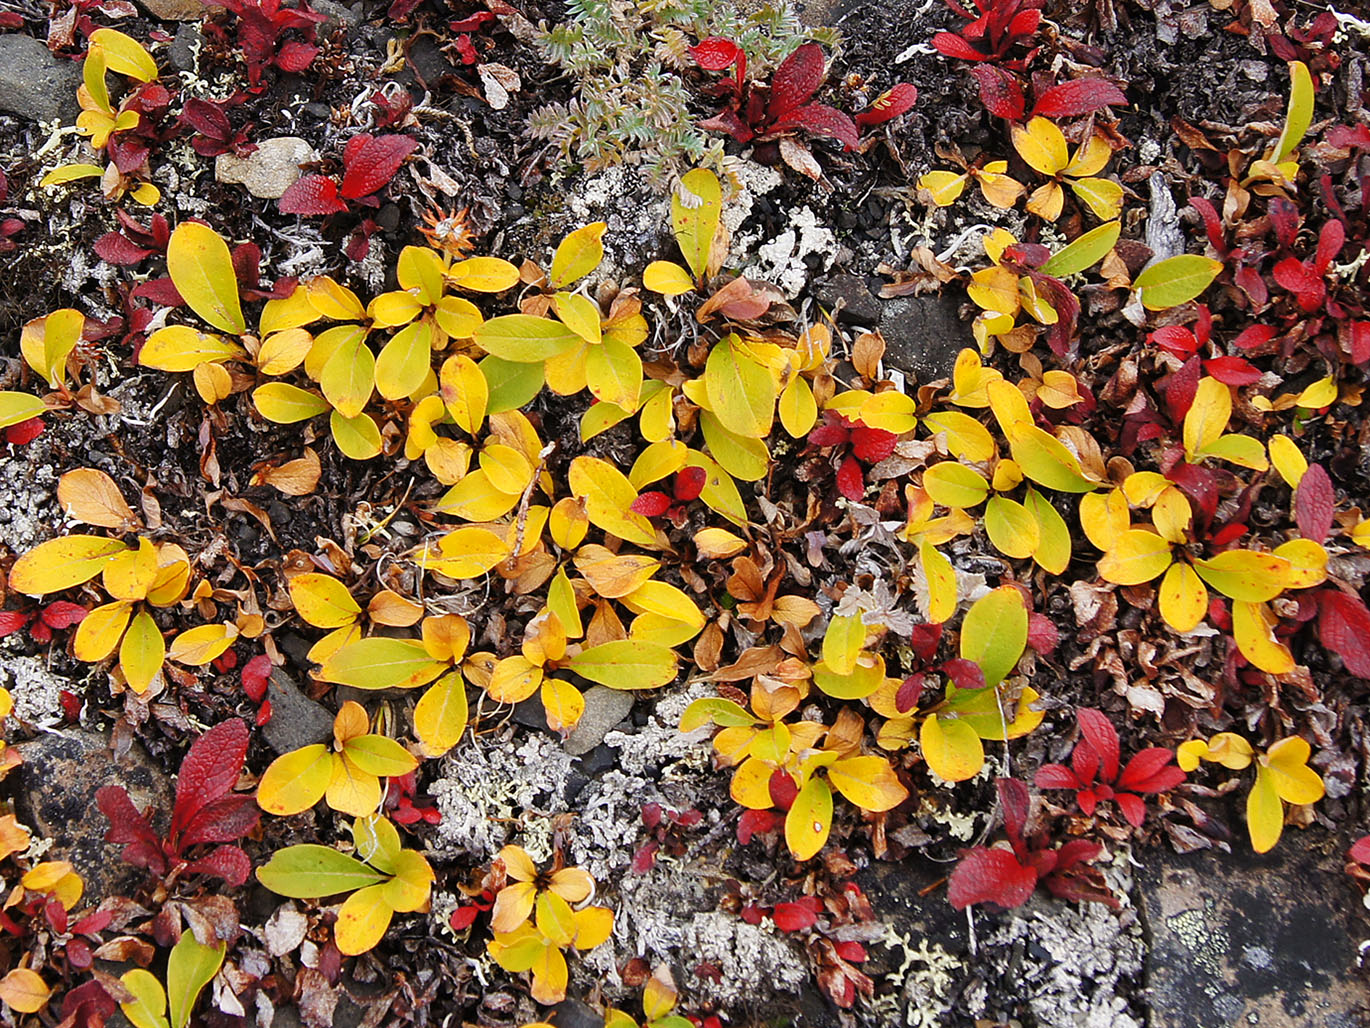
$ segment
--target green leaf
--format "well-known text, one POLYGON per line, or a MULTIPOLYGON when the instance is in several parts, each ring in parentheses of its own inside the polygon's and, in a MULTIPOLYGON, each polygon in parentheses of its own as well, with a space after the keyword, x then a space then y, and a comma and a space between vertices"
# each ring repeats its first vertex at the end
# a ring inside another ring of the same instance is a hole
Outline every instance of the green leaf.
POLYGON ((1299 144, 1306 134, 1312 120, 1315 96, 1313 83, 1307 65, 1297 61, 1289 63, 1290 75, 1290 94, 1287 108, 1285 125, 1274 149, 1272 158, 1275 163, 1283 161, 1299 144))
POLYGON ((962 625, 960 644, 960 657, 976 662, 981 667, 987 687, 997 686, 1014 667, 1026 648, 1028 633, 1028 615, 1022 594, 1015 586, 1001 586, 977 600, 968 611, 962 625))
POLYGON ((674 233, 687 264, 697 279, 702 279, 707 272, 710 255, 721 217, 721 186, 714 172, 704 169, 695 169, 683 175, 671 199, 671 218, 674 233))
POLYGON ((319 673, 320 680, 364 689, 413 688, 436 679, 448 668, 447 663, 433 660, 420 641, 376 636, 360 640, 342 647, 324 663, 319 673))
POLYGON ((1052 256, 1039 270, 1045 274, 1057 277, 1063 277, 1082 272, 1092 267, 1104 258, 1116 243, 1121 231, 1120 221, 1113 220, 1084 233, 1052 256))
POLYGON ((724 727, 746 727, 759 723, 745 709, 735 702, 719 697, 705 697, 696 700, 689 705, 680 720, 679 729, 683 733, 693 731, 709 722, 724 727))
POLYGON ((195 222, 183 222, 172 232, 167 249, 167 268, 173 283, 188 306, 207 322, 222 331, 240 335, 247 329, 241 309, 236 277, 228 244, 206 225, 195 222))
POLYGON ((586 649, 568 661, 569 668, 586 679, 612 688, 624 690, 654 688, 674 682, 677 672, 677 656, 674 651, 661 644, 640 640, 629 639, 604 643, 586 649))
POLYGON ((11 426, 31 419, 45 412, 46 406, 40 398, 24 393, 13 391, 0 391, 0 428, 11 426))
POLYGON ((1222 262, 1201 255, 1181 254, 1161 261, 1146 268, 1133 282, 1133 288, 1139 293, 1143 306, 1150 310, 1168 309, 1190 301, 1203 293, 1222 269, 1222 262))
POLYGON ((487 356, 477 363, 486 380, 488 387, 487 414, 494 414, 522 408, 531 402, 541 390, 544 384, 544 371, 542 363, 520 363, 493 356, 487 356))
POLYGON ((190 1023, 191 1013, 202 990, 214 977, 222 966, 227 944, 221 943, 215 947, 207 947, 198 942, 191 931, 185 930, 169 955, 167 967, 167 990, 172 1028, 185 1028, 190 1023))
POLYGON ((121 1011, 135 1028, 169 1028, 165 1016, 167 997, 162 985, 154 975, 140 967, 122 974, 120 981, 135 997, 133 1001, 119 1004, 121 1011))
POLYGON ((385 876, 354 858, 329 847, 315 844, 301 844, 278 850, 266 865, 257 870, 257 877, 261 884, 279 895, 299 899, 321 898, 348 892, 385 881, 385 876))

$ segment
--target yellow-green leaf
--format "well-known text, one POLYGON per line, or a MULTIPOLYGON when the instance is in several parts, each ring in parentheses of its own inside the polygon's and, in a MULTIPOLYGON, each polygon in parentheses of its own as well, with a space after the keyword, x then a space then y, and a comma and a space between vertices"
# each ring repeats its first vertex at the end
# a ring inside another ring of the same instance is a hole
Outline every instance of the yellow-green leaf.
POLYGON ((559 321, 525 314, 509 314, 485 321, 473 334, 473 341, 489 354, 504 360, 519 363, 541 363, 571 348, 580 342, 580 336, 559 321))
POLYGON ((1022 504, 1000 495, 991 496, 984 512, 984 526, 991 543, 1009 558, 1022 559, 1033 556, 1040 542, 1040 532, 1037 520, 1022 504))
POLYGON ((629 510, 639 493, 617 468, 595 457, 579 456, 571 462, 568 479, 571 494, 584 500, 587 515, 592 523, 603 530, 624 540, 651 549, 659 549, 655 531, 648 519, 629 510))
MULTIPOLYGON (((310 808, 322 798, 331 778, 334 756, 324 744, 314 744, 283 754, 269 765, 259 783, 257 793, 258 804, 267 812, 280 816, 290 816, 310 808)), ((322 891, 318 895, 329 894, 322 891)))
POLYGON ((165 1017, 167 998, 160 981, 150 972, 139 967, 122 974, 120 981, 134 997, 132 1001, 120 1003, 120 1009, 135 1028, 169 1028, 165 1017))
POLYGON ((79 341, 84 327, 84 316, 80 311, 68 308, 55 311, 43 317, 29 321, 23 326, 20 343, 21 351, 27 363, 55 389, 65 380, 67 358, 79 341))
POLYGON ((509 557, 511 550, 504 538, 489 529, 476 526, 463 526, 439 538, 436 555, 430 550, 419 557, 419 566, 455 579, 469 579, 481 576, 509 557))
POLYGON ((129 549, 119 540, 93 536, 72 535, 44 542, 20 557, 11 568, 9 579, 10 589, 30 595, 39 596, 84 583, 102 572, 111 559, 129 549))
POLYGON ((1152 580, 1164 572, 1172 561, 1171 545, 1157 533, 1141 529, 1131 529, 1121 534, 1098 562, 1098 571, 1105 581, 1121 585, 1138 585, 1152 580))
POLYGON ((960 656, 978 664, 982 670, 987 688, 997 686, 1014 668, 1026 647, 1028 632, 1028 615, 1022 593, 1015 586, 1002 586, 977 599, 968 611, 963 622, 960 640, 960 656))
POLYGON ((239 345, 214 334, 203 333, 189 326, 174 325, 161 328, 148 337, 139 353, 139 365, 169 372, 191 371, 199 364, 244 358, 247 354, 239 345))
POLYGON ((171 235, 167 249, 167 266, 169 274, 180 295, 194 312, 217 329, 236 335, 244 333, 246 325, 240 305, 237 281, 228 244, 205 224, 187 221, 178 225, 171 235))
POLYGON ((1051 574, 1063 574, 1069 564, 1072 553, 1070 529, 1060 514, 1047 498, 1029 487, 1024 505, 1037 523, 1039 542, 1032 555, 1035 562, 1051 574))
POLYGON ((957 719, 943 719, 934 714, 924 721, 920 730, 919 741, 922 754, 930 769, 942 779, 953 782, 965 781, 978 774, 984 763, 984 751, 980 737, 970 725, 957 719))
POLYGON ((363 888, 383 881, 385 876, 353 857, 326 846, 315 844, 299 844, 276 850, 267 864, 257 870, 257 879, 269 890, 285 897, 300 899, 311 899, 331 896, 363 888))
POLYGON ((38 416, 46 411, 46 407, 42 400, 29 394, 13 391, 0 391, 0 428, 8 427, 38 416))
POLYGON ((1158 310, 1174 307, 1194 299, 1203 293, 1222 269, 1222 262, 1201 255, 1181 254, 1161 261, 1148 267, 1137 276, 1132 287, 1139 292, 1144 308, 1158 310))
POLYGON ((1197 459, 1198 454, 1218 439, 1226 429, 1232 410, 1231 390, 1228 386, 1214 378, 1204 378, 1199 382, 1191 405, 1185 416, 1183 426, 1183 441, 1187 457, 1192 461, 1197 459))
POLYGON ((1315 97, 1313 83, 1308 67, 1301 61, 1289 62, 1290 78, 1290 91, 1284 127, 1271 155, 1268 159, 1278 164, 1294 151, 1307 133, 1312 121, 1315 97))
POLYGON ((194 627, 176 635, 166 654, 167 659, 188 666, 204 666, 217 658, 235 642, 239 634, 237 628, 230 624, 209 624, 194 627))
POLYGON ((473 436, 479 431, 484 421, 490 398, 489 384, 479 366, 468 356, 460 354, 448 358, 441 367, 439 394, 448 412, 459 428, 473 436))
POLYGON ((954 509, 966 509, 975 506, 984 501, 989 492, 989 484, 984 477, 974 470, 955 461, 942 461, 926 469, 923 475, 922 486, 935 503, 954 509))
POLYGON ((671 683, 676 678, 678 658, 674 651, 660 644, 641 640, 623 640, 604 643, 586 649, 569 660, 566 666, 588 680, 617 689, 629 690, 654 688, 671 683))
POLYGON ((344 416, 340 410, 333 410, 330 415, 330 432, 339 450, 345 457, 359 461, 371 459, 380 454, 382 448, 380 430, 375 421, 370 415, 363 413, 351 418, 344 416))
POLYGON ((671 198, 671 219, 675 237, 688 266, 696 278, 702 280, 708 269, 709 259, 721 219, 722 193, 718 178, 709 169, 695 169, 683 175, 671 198))
POLYGON ((942 411, 928 414, 923 419, 924 426, 932 433, 945 433, 947 448, 958 459, 976 463, 987 461, 994 455, 996 447, 990 433, 979 421, 959 411, 942 411))
POLYGON ((411 688, 431 682, 449 668, 447 663, 433 660, 420 641, 379 637, 371 637, 348 644, 337 651, 323 664, 318 675, 321 680, 363 689, 411 688))
POLYGON ((1285 590, 1290 574, 1289 560, 1272 553, 1240 549, 1234 549, 1217 554, 1213 558, 1194 561, 1194 567, 1200 578, 1217 591, 1234 600, 1256 603, 1268 601, 1285 590))
POLYGON ((287 383, 267 383, 256 388, 252 395, 254 406, 264 419, 279 424, 293 424, 330 411, 330 406, 324 398, 316 394, 287 383))
POLYGON ((1121 231, 1120 221, 1112 220, 1084 233, 1055 253, 1040 269, 1042 273, 1061 278, 1088 270, 1104 258, 1116 243, 1121 231))
POLYGON ((955 613, 958 597, 958 585, 955 571, 948 559, 926 540, 921 540, 919 546, 919 556, 927 585, 929 598, 926 616, 928 621, 937 624, 945 623, 955 613))
POLYGON ((167 965, 167 992, 171 1026, 175 1028, 185 1028, 189 1025, 193 1009, 201 992, 212 980, 222 966, 226 950, 225 942, 213 947, 202 945, 190 930, 185 930, 169 955, 167 965))
POLYGON ((854 671, 867 634, 862 612, 858 611, 849 615, 834 615, 830 620, 823 639, 822 648, 822 659, 836 675, 849 675, 854 671))
POLYGON ((592 394, 599 400, 614 404, 625 410, 636 411, 643 378, 642 360, 634 349, 623 342, 606 337, 600 345, 591 346, 586 356, 585 366, 586 382, 592 394))
POLYGON ((376 389, 386 400, 397 400, 410 396, 420 388, 431 370, 432 340, 431 327, 425 322, 420 321, 408 325, 395 334, 382 348, 375 362, 374 375, 376 389))
POLYGON ((440 757, 459 742, 467 727, 469 711, 464 682, 460 674, 455 672, 442 678, 427 690, 416 705, 413 716, 414 730, 426 757, 440 757))
POLYGON ((786 844, 796 860, 805 861, 816 855, 827 841, 831 828, 833 809, 832 793, 826 781, 815 776, 798 793, 786 817, 785 826, 786 844))
POLYGON ((604 253, 602 238, 607 226, 605 222, 596 222, 574 230, 562 239, 553 256, 548 282, 550 289, 561 289, 590 273, 601 263, 604 253))
POLYGON ((760 439, 769 434, 776 400, 775 381, 770 371, 758 363, 736 345, 737 336, 729 336, 714 344, 706 363, 704 381, 708 404, 723 427, 741 436, 760 439))
POLYGON ((100 48, 106 67, 110 70, 133 78, 141 82, 150 82, 158 77, 158 69, 154 60, 143 46, 127 34, 108 28, 99 28, 90 34, 91 44, 100 48))

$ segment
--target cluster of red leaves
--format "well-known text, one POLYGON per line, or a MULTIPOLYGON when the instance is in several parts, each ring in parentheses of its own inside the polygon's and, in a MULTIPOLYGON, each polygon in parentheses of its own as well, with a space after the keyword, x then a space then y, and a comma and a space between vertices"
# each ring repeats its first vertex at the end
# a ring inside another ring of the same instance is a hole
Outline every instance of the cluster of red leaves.
POLYGON ((328 215, 348 210, 348 200, 370 208, 379 206, 379 199, 374 195, 391 181, 403 162, 418 145, 411 137, 397 134, 374 136, 362 132, 349 140, 343 152, 343 174, 340 182, 332 176, 316 175, 303 176, 292 185, 278 201, 279 209, 284 213, 308 216, 328 215))
MULTIPOLYGON (((937 658, 943 634, 943 625, 939 623, 923 623, 913 627, 908 643, 915 662, 896 693, 895 706, 902 714, 916 709, 931 675, 942 674, 958 689, 974 690, 984 688, 986 684, 981 666, 973 661, 957 657, 938 662, 937 658)), ((1048 655, 1054 650, 1059 640, 1058 632, 1053 622, 1046 616, 1036 612, 1029 612, 1028 645, 1039 654, 1048 655)))
POLYGON ((407 827, 422 822, 433 826, 441 822, 441 814, 432 803, 431 798, 418 794, 416 772, 411 771, 403 776, 390 776, 383 802, 383 808, 387 816, 397 824, 407 827))
POLYGON ((1185 772, 1170 763, 1174 756, 1173 751, 1163 747, 1151 747, 1137 753, 1120 770, 1120 745, 1116 729, 1101 711, 1081 707, 1076 713, 1081 735, 1072 752, 1070 767, 1060 764, 1046 764, 1036 772, 1035 783, 1041 789, 1068 789, 1074 791, 1080 811, 1093 816, 1099 803, 1113 800, 1131 825, 1139 828, 1145 819, 1145 805, 1141 795, 1166 792, 1186 780, 1185 772))
POLYGON ((664 848, 669 855, 682 856, 686 850, 682 830, 696 827, 702 822, 703 816, 699 810, 692 808, 684 811, 666 810, 653 801, 642 806, 642 820, 652 838, 634 853, 631 863, 633 873, 646 873, 654 866, 657 854, 664 848))
POLYGON ((953 0, 944 0, 948 8, 968 22, 957 32, 938 31, 930 40, 932 46, 945 56, 966 61, 994 63, 1012 71, 1025 71, 1040 49, 1032 44, 1041 22, 1044 0, 973 0, 975 11, 968 10, 953 0), (1010 50, 1021 46, 1026 52, 1012 58, 1008 57, 1010 50))
POLYGON ((66 909, 54 895, 30 894, 18 902, 0 911, 0 931, 21 939, 34 933, 34 922, 40 917, 52 937, 44 944, 49 953, 47 961, 49 967, 58 967, 57 955, 62 955, 71 971, 87 971, 92 967, 94 958, 91 943, 100 944, 99 934, 113 921, 113 911, 105 907, 84 914, 73 921, 66 909))
POLYGON ((872 428, 831 411, 824 411, 824 423, 812 429, 806 439, 811 446, 835 449, 839 462, 836 477, 837 487, 841 495, 854 502, 862 501, 865 491, 864 471, 862 465, 875 465, 893 453, 898 436, 884 429, 872 428))
POLYGON ((122 860, 162 877, 198 874, 221 878, 231 888, 243 885, 252 869, 245 851, 231 844, 256 828, 260 815, 254 796, 231 791, 243 768, 250 737, 245 722, 231 717, 210 729, 192 744, 180 768, 171 820, 166 836, 159 836, 144 813, 138 812, 123 786, 106 786, 96 792, 97 805, 112 825, 105 835, 106 841, 124 845, 122 860), (187 851, 208 844, 219 844, 205 856, 187 861, 187 851))
POLYGON ((471 35, 483 25, 496 19, 493 12, 487 10, 476 12, 466 18, 450 21, 448 25, 449 31, 456 33, 453 44, 463 64, 468 66, 476 64, 480 60, 471 35))
POLYGON ((146 226, 135 220, 121 209, 116 209, 116 214, 121 226, 120 230, 110 231, 99 237, 92 246, 102 260, 117 266, 133 266, 154 253, 165 254, 171 231, 167 218, 155 212, 146 226))
POLYGON ((51 641, 53 631, 67 629, 80 623, 88 613, 87 609, 73 602, 59 600, 47 604, 40 611, 0 610, 0 639, 29 626, 29 635, 35 642, 44 643, 51 641))
POLYGON ((182 124, 194 132, 190 143, 197 153, 205 157, 215 157, 226 153, 245 158, 258 148, 248 141, 248 134, 252 127, 252 122, 235 129, 227 116, 226 108, 233 105, 232 101, 214 102, 192 97, 185 102, 180 120, 182 124))
POLYGON ((671 494, 658 490, 651 490, 640 493, 629 508, 632 512, 648 517, 666 516, 678 527, 683 527, 686 518, 685 505, 699 498, 707 479, 707 472, 701 467, 686 467, 674 476, 671 494))
POLYGON ((891 120, 910 110, 916 101, 918 91, 910 84, 900 83, 853 119, 843 112, 812 100, 824 78, 825 61, 821 46, 815 43, 802 44, 777 67, 767 88, 748 79, 746 53, 735 41, 720 37, 708 37, 691 48, 691 54, 702 69, 715 72, 734 68, 734 74, 716 82, 708 92, 724 101, 724 107, 714 116, 699 123, 701 128, 724 132, 740 143, 777 137, 802 130, 808 134, 836 139, 849 151, 858 147, 860 130, 891 120))
POLYGON ((238 17, 236 44, 247 64, 249 82, 254 91, 260 89, 264 71, 271 66, 285 73, 300 73, 306 70, 317 56, 318 48, 314 43, 317 24, 325 19, 325 15, 310 8, 306 0, 301 0, 292 7, 282 7, 279 0, 220 0, 220 4, 238 17), (302 39, 284 39, 291 30, 298 31, 302 39))
POLYGON ((269 722, 272 715, 272 706, 267 693, 273 666, 271 659, 264 654, 251 658, 243 667, 240 673, 240 678, 245 694, 258 707, 255 723, 259 727, 269 722))
POLYGON ((174 95, 156 80, 139 84, 120 105, 122 110, 136 112, 139 116, 137 124, 131 128, 112 133, 107 144, 107 151, 112 162, 122 175, 147 174, 150 154, 157 147, 178 135, 181 130, 180 122, 168 118, 174 95))
POLYGON ((1099 856, 1103 848, 1093 841, 1074 839, 1053 847, 1043 833, 1025 836, 1030 808, 1030 798, 1027 786, 1013 778, 1001 778, 996 781, 1009 848, 979 846, 967 850, 949 878, 948 899, 958 911, 976 903, 990 903, 1006 910, 1024 904, 1040 884, 1055 896, 1071 900, 1101 902, 1117 910, 1119 901, 1109 892, 1098 871, 1087 866, 1099 856))

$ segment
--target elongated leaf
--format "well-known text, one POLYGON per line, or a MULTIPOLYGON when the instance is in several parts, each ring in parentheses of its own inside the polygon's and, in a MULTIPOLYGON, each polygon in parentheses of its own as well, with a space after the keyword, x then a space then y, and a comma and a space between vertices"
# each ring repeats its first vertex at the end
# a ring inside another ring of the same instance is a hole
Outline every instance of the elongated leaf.
POLYGON ((979 665, 984 675, 986 686, 995 687, 1011 672, 1026 648, 1028 632, 1028 616, 1022 593, 1014 586, 1001 586, 977 600, 966 614, 961 631, 960 656, 979 665))
POLYGON ((671 199, 671 217, 673 229, 682 254, 696 279, 702 280, 708 269, 709 258, 721 218, 722 195, 721 186, 716 175, 707 169, 694 169, 683 176, 671 199))
POLYGON ((1105 257, 1117 241, 1122 230, 1119 220, 1112 220, 1084 233, 1058 251, 1039 269, 1042 273, 1060 278, 1082 272, 1092 267, 1105 257))
POLYGON ((412 688, 434 680, 448 668, 446 663, 433 660, 420 641, 373 637, 354 642, 338 650, 319 670, 321 680, 363 689, 412 688))
POLYGON ((257 870, 257 878, 265 887, 282 896, 299 899, 321 898, 355 890, 384 881, 385 876, 352 857, 325 846, 313 844, 300 844, 276 851, 268 863, 257 870))
POLYGON ((225 332, 240 336, 247 328, 241 309, 235 272, 227 243, 205 224, 184 221, 171 235, 167 249, 167 268, 176 289, 191 309, 208 323, 225 332))
POLYGON ((1290 91, 1284 127, 1274 149, 1272 159, 1277 164, 1285 159, 1301 142, 1312 122, 1315 97, 1313 84, 1308 67, 1301 60, 1289 63, 1290 77, 1290 91))
POLYGON ((674 651, 660 644, 639 640, 623 640, 604 643, 586 649, 566 663, 568 667, 586 679, 617 689, 631 690, 653 688, 668 684, 676 678, 678 659, 674 651))
POLYGON ((1201 255, 1181 254, 1161 261, 1145 269, 1133 282, 1134 289, 1138 291, 1144 307, 1150 310, 1160 310, 1174 307, 1194 299, 1203 293, 1222 269, 1222 262, 1201 255))
POLYGON ((214 947, 205 946, 196 940, 193 932, 186 930, 169 954, 167 968, 167 995, 172 1028, 185 1028, 190 1022, 192 1012, 200 994, 218 972, 223 963, 227 945, 223 942, 214 947))

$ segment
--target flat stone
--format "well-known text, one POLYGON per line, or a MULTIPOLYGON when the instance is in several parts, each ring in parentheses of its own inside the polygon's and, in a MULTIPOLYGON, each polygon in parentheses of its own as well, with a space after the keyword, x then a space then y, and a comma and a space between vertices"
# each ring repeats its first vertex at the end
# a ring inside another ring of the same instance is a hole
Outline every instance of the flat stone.
POLYGON ((861 276, 843 273, 815 286, 813 290, 815 297, 826 307, 838 310, 837 319, 841 323, 873 326, 879 323, 883 312, 882 303, 871 291, 865 279, 861 276))
POLYGON ((22 34, 0 34, 0 109, 30 120, 47 122, 59 119, 64 122, 73 123, 79 111, 75 93, 81 82, 80 63, 54 56, 41 41, 22 34))
POLYGON ((1261 1028, 1352 1028, 1363 1023, 1358 1012, 1370 1004, 1370 990, 1355 972, 1358 940, 1365 935, 1354 892, 1341 867, 1348 840, 1333 839, 1324 832, 1287 830, 1275 850, 1256 856, 1242 838, 1231 855, 1213 851, 1182 855, 1151 851, 1139 872, 1141 903, 1153 939, 1146 966, 1150 993, 1150 1024, 1155 1028, 1211 1028, 1216 1025, 1257 1025, 1261 1028))
POLYGON ((585 692, 585 710, 571 733, 562 746, 571 756, 580 756, 591 751, 603 741, 605 735, 628 716, 633 706, 633 695, 629 692, 596 685, 585 692))
POLYGON ((23 761, 19 768, 18 803, 20 818, 34 829, 36 836, 53 840, 48 859, 69 859, 83 879, 91 905, 108 896, 129 892, 143 880, 145 872, 119 860, 120 847, 103 841, 109 825, 98 809, 94 794, 105 785, 124 786, 136 808, 143 811, 151 807, 153 826, 162 831, 174 799, 170 780, 135 741, 127 754, 116 760, 106 736, 77 730, 44 734, 17 746, 23 761))
POLYGON ((958 316, 958 301, 953 295, 936 295, 899 297, 884 301, 879 326, 887 346, 884 359, 886 364, 912 374, 922 383, 950 377, 958 354, 963 348, 975 346, 970 326, 958 316))
POLYGON ((142 7, 152 16, 165 21, 200 21, 211 8, 196 0, 138 0, 142 7))
POLYGON ((215 176, 219 182, 244 186, 255 197, 266 199, 278 199, 301 177, 301 164, 319 160, 319 154, 304 139, 297 137, 277 137, 258 142, 256 151, 244 158, 227 153, 217 156, 215 164, 215 176))
POLYGON ((269 680, 267 698, 271 704, 272 717, 262 729, 263 737, 272 749, 281 754, 326 740, 330 734, 334 718, 325 707, 305 696, 293 680, 280 669, 274 669, 269 680))

